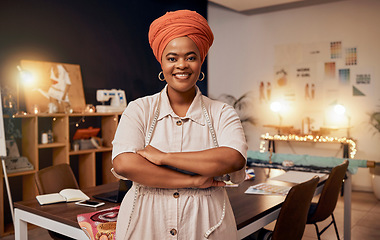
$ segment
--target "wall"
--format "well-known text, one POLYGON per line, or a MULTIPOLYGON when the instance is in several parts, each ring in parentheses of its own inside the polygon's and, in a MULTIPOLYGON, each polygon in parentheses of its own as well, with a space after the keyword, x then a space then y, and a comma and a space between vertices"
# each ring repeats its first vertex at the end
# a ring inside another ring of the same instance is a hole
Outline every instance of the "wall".
MULTIPOLYGON (((378 150, 380 143, 380 132, 374 122, 370 123, 370 115, 376 112, 380 112, 380 101, 378 94, 380 87, 380 41, 380 29, 377 25, 380 21, 380 2, 373 0, 350 0, 274 12, 254 15, 244 15, 209 3, 208 10, 208 19, 215 36, 215 41, 209 53, 209 77, 208 88, 210 97, 222 99, 222 94, 229 94, 237 99, 245 94, 249 93, 240 106, 248 106, 249 110, 242 114, 245 118, 250 117, 254 124, 247 122, 243 123, 251 150, 259 150, 260 142, 260 135, 267 132, 273 133, 274 129, 263 127, 264 124, 278 124, 278 117, 269 110, 269 103, 260 105, 259 92, 259 82, 274 81, 276 66, 278 62, 278 47, 287 46, 289 51, 293 48, 325 45, 335 41, 341 41, 345 46, 356 47, 358 51, 358 65, 350 67, 352 76, 363 71, 371 74, 371 85, 366 90, 366 97, 352 96, 352 85, 342 86, 332 81, 325 83, 321 76, 323 72, 323 63, 317 61, 314 68, 314 76, 320 79, 316 83, 322 83, 325 92, 331 87, 330 83, 334 85, 337 100, 344 103, 350 107, 348 113, 351 117, 351 136, 357 141, 357 150, 356 159, 362 159, 380 161, 380 154, 378 150)), ((339 144, 326 144, 282 143, 277 146, 277 152, 340 157, 342 153, 339 144)), ((372 191, 369 169, 361 168, 353 177, 353 189, 372 191)), ((317 108, 315 117, 318 127, 324 126, 325 122, 323 110, 328 94, 324 93, 318 96, 321 104, 317 101, 312 104, 306 104, 305 109, 317 108)), ((283 125, 292 125, 296 128, 301 128, 301 120, 305 113, 295 112, 290 116, 283 116, 283 125)), ((330 134, 344 136, 347 130, 341 129, 330 134)), ((296 98, 297 102, 302 103, 302 98, 296 98)), ((299 61, 291 64, 298 65, 299 61)))
MULTIPOLYGON (((151 0, 128 1, 122 0, 90 0, 84 1, 68 0, 62 1, 40 0, 17 0, 13 1, 0 1, 0 82, 2 87, 14 88, 18 73, 16 67, 22 59, 77 64, 81 67, 86 103, 96 105, 96 89, 125 89, 127 101, 131 101, 139 97, 158 92, 162 89, 163 83, 158 80, 157 76, 161 69, 153 54, 148 42, 148 32, 151 22, 168 11, 183 9, 194 10, 207 17, 207 0, 188 1, 184 0, 163 0, 159 1, 151 0)), ((198 86, 207 94, 207 79, 198 86)))

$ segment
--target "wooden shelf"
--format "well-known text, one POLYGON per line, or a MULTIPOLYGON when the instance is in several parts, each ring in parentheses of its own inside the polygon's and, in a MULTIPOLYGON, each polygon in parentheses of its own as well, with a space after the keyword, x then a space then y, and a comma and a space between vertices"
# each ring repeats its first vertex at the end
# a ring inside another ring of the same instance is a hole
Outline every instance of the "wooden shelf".
MULTIPOLYGON (((12 173, 8 174, 8 178, 17 177, 21 177, 22 194, 22 200, 33 199, 37 194, 37 190, 34 180, 34 173, 40 170, 40 165, 46 167, 46 161, 41 165, 40 160, 46 158, 45 154, 52 154, 48 157, 51 162, 50 164, 54 165, 62 163, 77 164, 78 181, 81 188, 95 186, 98 179, 102 179, 102 183, 114 182, 115 178, 110 171, 111 167, 112 143, 121 113, 74 113, 68 114, 60 113, 54 114, 40 113, 38 114, 21 114, 10 117, 20 119, 21 123, 22 138, 21 141, 21 155, 27 157, 30 162, 34 167, 34 170, 30 170, 12 173), (79 117, 91 117, 98 118, 102 121, 97 121, 101 129, 101 137, 103 140, 103 147, 99 148, 75 151, 71 150, 72 143, 70 137, 70 122, 79 117), (54 139, 54 143, 40 144, 41 131, 47 131, 46 127, 52 131, 54 139), (101 170, 97 169, 98 160, 101 160, 101 170), (100 172, 102 176, 97 176, 100 172)), ((4 177, 0 177, 0 237, 13 233, 13 224, 4 218, 6 212, 11 211, 6 208, 7 204, 3 204, 8 200, 5 193, 4 182, 4 177)), ((7 119, 11 116, 3 116, 7 119)), ((10 188, 18 188, 11 185, 10 188)))
POLYGON ((88 154, 94 152, 105 152, 112 151, 112 147, 100 147, 102 148, 93 149, 81 150, 75 151, 71 151, 70 150, 69 155, 77 155, 88 154))
POLYGON ((38 145, 39 150, 40 149, 47 148, 53 148, 62 147, 66 147, 67 144, 65 143, 57 143, 59 142, 55 143, 41 144, 38 145))

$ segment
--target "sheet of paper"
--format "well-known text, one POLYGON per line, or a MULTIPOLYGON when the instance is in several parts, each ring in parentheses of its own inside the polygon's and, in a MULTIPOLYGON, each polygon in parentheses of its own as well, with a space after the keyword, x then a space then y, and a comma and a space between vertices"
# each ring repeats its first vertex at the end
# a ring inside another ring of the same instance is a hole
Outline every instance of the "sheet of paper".
POLYGON ((289 171, 281 175, 271 178, 270 179, 270 180, 274 180, 287 182, 296 183, 301 183, 311 179, 312 178, 317 175, 318 176, 322 179, 327 177, 327 174, 323 173, 304 172, 300 171, 289 171))
POLYGON ((291 188, 291 187, 284 186, 280 186, 266 183, 262 183, 251 186, 244 192, 247 194, 270 194, 287 195, 287 194, 291 188))

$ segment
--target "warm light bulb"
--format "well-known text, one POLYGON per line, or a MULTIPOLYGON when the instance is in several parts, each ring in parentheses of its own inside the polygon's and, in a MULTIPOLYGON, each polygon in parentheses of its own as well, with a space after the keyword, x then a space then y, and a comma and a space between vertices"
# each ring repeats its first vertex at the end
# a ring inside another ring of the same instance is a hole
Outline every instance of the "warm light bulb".
POLYGON ((279 102, 274 102, 270 105, 270 109, 274 112, 279 112, 282 108, 282 104, 279 102))
POLYGON ((346 110, 344 106, 339 104, 338 104, 334 106, 334 112, 337 114, 342 115, 344 114, 346 110))
POLYGON ((30 84, 34 82, 34 76, 31 72, 24 70, 19 66, 17 66, 17 68, 20 74, 21 80, 26 84, 30 84))

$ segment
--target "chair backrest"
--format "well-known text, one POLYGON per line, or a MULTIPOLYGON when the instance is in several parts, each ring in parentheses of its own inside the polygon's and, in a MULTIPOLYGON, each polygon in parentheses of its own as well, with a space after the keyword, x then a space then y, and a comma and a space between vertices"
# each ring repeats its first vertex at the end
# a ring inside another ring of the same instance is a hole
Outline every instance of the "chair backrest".
POLYGON ((319 222, 324 220, 330 216, 333 212, 336 206, 340 190, 349 164, 348 160, 345 160, 343 163, 333 168, 323 188, 315 210, 313 214, 308 217, 308 223, 319 222))
POLYGON ((71 168, 69 164, 59 164, 57 165, 51 166, 40 170, 35 173, 35 180, 39 193, 39 194, 43 194, 56 193, 66 188, 70 188, 79 189, 79 186, 71 168))
POLYGON ((281 208, 272 236, 272 240, 288 240, 290 239, 295 240, 302 239, 306 224, 307 216, 311 201, 314 195, 320 177, 316 176, 311 179, 305 182, 292 187, 287 196, 281 208))

